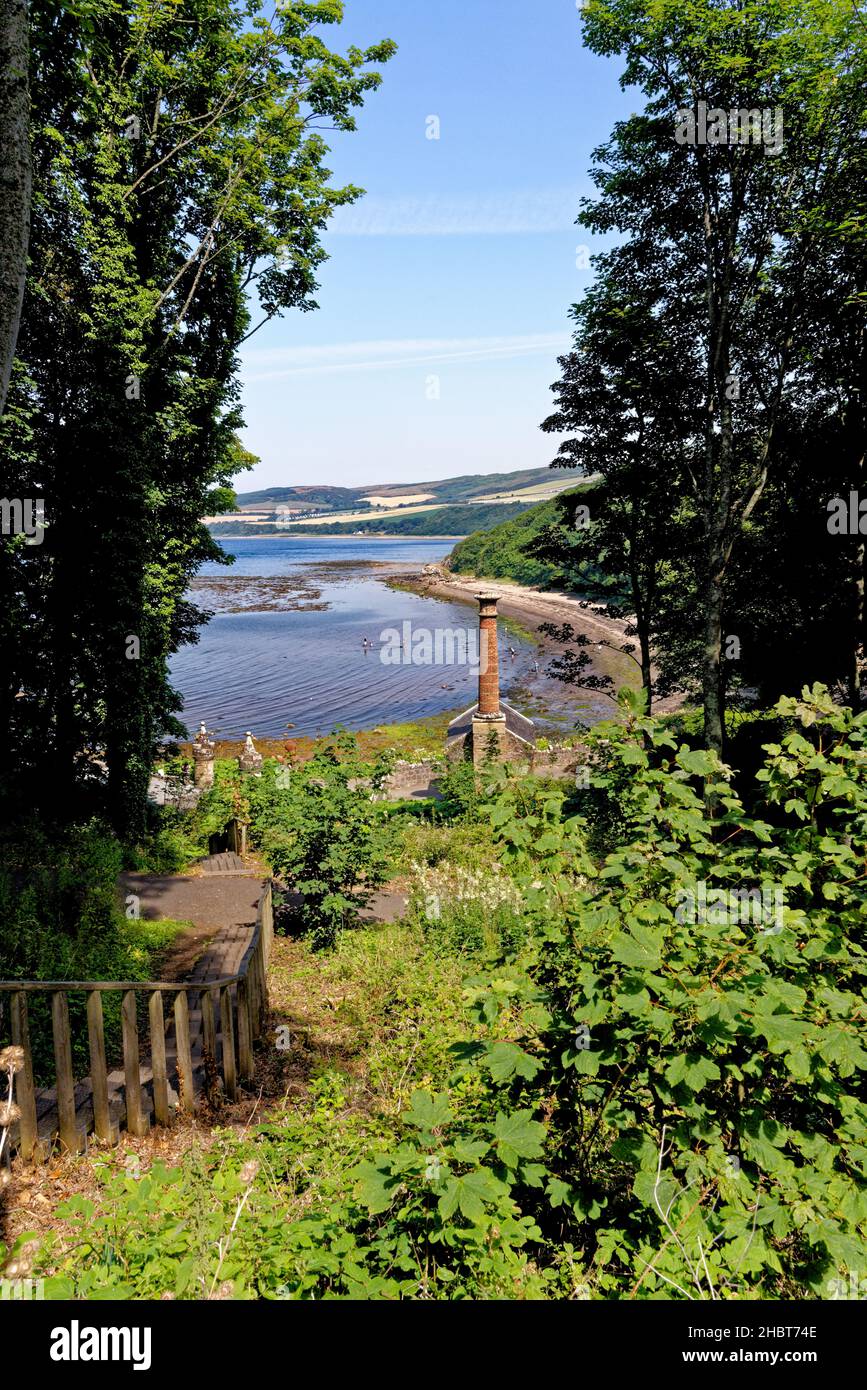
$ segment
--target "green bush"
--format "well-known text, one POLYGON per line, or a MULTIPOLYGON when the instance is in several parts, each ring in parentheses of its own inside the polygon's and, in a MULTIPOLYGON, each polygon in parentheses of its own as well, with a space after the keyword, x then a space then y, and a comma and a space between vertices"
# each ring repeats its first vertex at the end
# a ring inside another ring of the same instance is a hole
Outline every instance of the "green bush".
POLYGON ((277 874, 303 896, 302 922, 317 947, 333 947, 339 930, 357 924, 359 911, 367 905, 375 889, 385 881, 391 862, 388 824, 378 813, 371 796, 380 790, 392 763, 386 755, 367 763, 360 758, 354 736, 341 732, 317 744, 312 759, 286 776, 277 763, 266 764, 261 778, 252 780, 246 790, 253 838, 277 874))
MULTIPOLYGON (((595 785, 603 792, 629 768, 633 782, 621 840, 596 867, 587 863, 588 887, 555 904, 547 890, 533 890, 539 849, 556 854, 554 829, 531 844, 515 815, 500 816, 505 856, 525 883, 536 934, 522 961, 474 984, 475 1010, 491 1024, 492 1040, 468 1054, 517 1105, 550 1117, 543 1182, 546 1202, 525 1204, 549 1235, 554 1229, 583 1255, 589 1286, 606 1296, 761 1297, 827 1296, 829 1281, 863 1269, 867 1215, 863 1144, 865 1131, 863 1017, 867 904, 863 851, 867 830, 867 715, 852 717, 819 688, 779 704, 776 713, 797 725, 780 744, 769 744, 759 783, 786 823, 776 828, 747 815, 711 754, 689 749, 653 720, 634 718, 598 731, 595 785), (765 916, 741 895, 763 885, 774 893, 765 916), (717 800, 715 818, 706 815, 705 789, 717 800)), ((563 855, 572 840, 580 854, 581 826, 565 824, 560 834, 563 855)))

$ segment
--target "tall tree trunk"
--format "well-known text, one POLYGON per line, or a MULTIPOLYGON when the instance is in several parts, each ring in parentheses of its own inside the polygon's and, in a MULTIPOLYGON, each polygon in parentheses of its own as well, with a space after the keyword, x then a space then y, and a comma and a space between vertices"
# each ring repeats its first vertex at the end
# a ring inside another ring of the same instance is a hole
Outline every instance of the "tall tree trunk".
POLYGON ((865 566, 867 566, 867 554, 864 543, 860 542, 857 553, 854 592, 854 606, 852 648, 850 655, 849 692, 849 700, 854 712, 859 712, 862 704, 861 689, 861 662, 864 650, 865 610, 865 566))
POLYGON ((648 715, 652 714, 653 688, 652 659, 649 635, 645 624, 639 631, 639 638, 641 658, 642 684, 646 694, 648 715))
POLYGON ((708 567, 704 598, 705 627, 702 663, 702 689, 704 720, 704 739, 706 748, 722 756, 724 739, 723 734, 724 713, 721 686, 723 584, 722 579, 723 562, 719 555, 713 555, 708 558, 708 567))
MULTIPOLYGON (((635 624, 639 641, 640 658, 642 685, 646 695, 648 716, 652 711, 653 685, 650 626, 639 576, 634 566, 631 573, 632 597, 636 620, 635 624)), ((648 607, 652 607, 652 601, 648 598, 648 607)))
POLYGON ((31 163, 29 107, 29 38, 27 0, 0 0, 0 415, 5 406, 18 334, 26 276, 29 240, 32 172, 31 163))

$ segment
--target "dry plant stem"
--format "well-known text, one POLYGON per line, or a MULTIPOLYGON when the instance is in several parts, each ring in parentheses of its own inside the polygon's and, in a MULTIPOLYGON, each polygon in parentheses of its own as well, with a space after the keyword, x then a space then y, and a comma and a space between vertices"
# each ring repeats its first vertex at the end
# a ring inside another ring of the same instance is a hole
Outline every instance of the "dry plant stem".
POLYGON ((660 1147, 657 1175, 653 1191, 654 1202, 666 1228, 670 1232, 682 1254, 691 1275, 701 1297, 703 1296, 700 1278, 677 1233, 670 1223, 668 1215, 675 1199, 670 1203, 667 1211, 663 1212, 659 1198, 658 1191, 662 1175, 662 1166, 666 1152, 664 1146, 667 1126, 663 1126, 660 1147))
POLYGON ((704 1251, 701 1242, 700 1237, 697 1237, 697 1242, 702 1262, 712 1301, 716 1301, 716 1295, 707 1264, 704 1251))
POLYGON ((244 1208, 253 1190, 254 1183, 250 1183, 238 1204, 235 1215, 224 1245, 222 1237, 218 1244, 219 1259, 209 1292, 209 1296, 213 1293, 226 1255, 230 1247, 231 1239, 244 1208))

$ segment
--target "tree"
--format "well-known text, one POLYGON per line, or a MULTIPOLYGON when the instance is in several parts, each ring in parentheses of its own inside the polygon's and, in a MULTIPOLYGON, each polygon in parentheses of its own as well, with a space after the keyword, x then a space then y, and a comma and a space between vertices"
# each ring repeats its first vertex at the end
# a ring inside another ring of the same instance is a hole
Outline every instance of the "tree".
POLYGON ((859 128, 851 120, 861 42, 855 15, 838 0, 817 7, 802 0, 774 0, 760 4, 688 6, 680 0, 650 5, 641 0, 593 0, 585 12, 585 40, 598 54, 624 53, 624 82, 645 92, 646 111, 619 124, 610 142, 593 157, 598 199, 585 202, 580 221, 596 233, 618 232, 627 238, 636 264, 646 267, 667 292, 653 310, 657 319, 691 325, 682 337, 680 370, 687 392, 701 410, 700 426, 692 430, 692 411, 682 424, 689 458, 688 494, 700 532, 695 581, 701 621, 701 681, 707 747, 722 749, 725 694, 723 633, 727 586, 737 545, 763 497, 770 472, 781 462, 778 443, 782 418, 794 418, 809 387, 810 304, 806 291, 821 248, 816 215, 844 175, 859 128), (695 132, 708 116, 705 142, 695 132), (750 116, 760 114, 760 133, 750 116))
POLYGON ((675 500, 682 491, 688 474, 690 440, 699 421, 680 367, 688 347, 683 340, 690 324, 657 312, 668 291, 628 244, 597 259, 598 283, 571 312, 576 328, 573 350, 560 360, 563 375, 553 388, 559 407, 541 426, 546 432, 567 433, 553 467, 580 468, 586 476, 599 479, 590 492, 558 498, 562 522, 545 530, 530 549, 540 559, 586 565, 582 591, 593 602, 604 604, 609 617, 632 619, 626 635, 638 637, 641 675, 649 709, 653 691, 653 646, 662 569, 677 544, 678 518, 675 500))
POLYGON ((387 753, 371 764, 360 759, 354 735, 339 731, 317 745, 310 762, 291 771, 287 788, 278 783, 275 764, 268 764, 259 785, 250 789, 253 833, 275 871, 303 897, 299 914, 316 948, 333 948, 340 929, 357 924, 359 911, 367 906, 376 888, 384 881, 389 863, 384 824, 376 818, 371 794, 380 791, 392 761, 387 753))
POLYGON ((120 834, 135 836, 143 826, 149 770, 159 737, 181 733, 180 702, 168 679, 168 659, 181 644, 193 641, 205 616, 186 599, 190 579, 203 561, 224 558, 201 520, 228 502, 230 480, 239 467, 238 349, 262 323, 289 309, 314 310, 317 270, 325 258, 320 236, 335 209, 361 195, 357 187, 332 187, 321 127, 354 130, 356 110, 381 79, 376 67, 394 51, 388 42, 341 56, 327 48, 319 29, 343 18, 338 0, 293 4, 270 14, 262 0, 189 0, 181 11, 147 0, 100 3, 83 16, 48 0, 35 0, 33 50, 35 188, 31 270, 19 342, 20 378, 2 440, 9 495, 45 498, 46 536, 39 548, 6 543, 0 561, 3 635, 15 656, 0 695, 16 756, 5 750, 0 777, 9 805, 28 801, 65 820, 94 811, 107 813, 120 834))
POLYGON ((3 152, 3 169, 0 181, 0 416, 4 410, 18 334, 27 267, 31 190, 31 171, 29 117, 29 42, 27 0, 0 0, 0 148, 3 152))

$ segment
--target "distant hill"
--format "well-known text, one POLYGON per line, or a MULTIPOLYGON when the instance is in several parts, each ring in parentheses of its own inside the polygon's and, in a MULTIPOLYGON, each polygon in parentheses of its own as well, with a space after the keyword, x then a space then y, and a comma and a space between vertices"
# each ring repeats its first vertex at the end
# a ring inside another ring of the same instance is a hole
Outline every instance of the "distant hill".
POLYGON ((486 531, 478 530, 469 535, 453 549, 447 563, 454 572, 471 574, 478 577, 508 579, 531 587, 546 588, 555 584, 562 578, 554 566, 528 556, 524 549, 543 529, 556 523, 558 515, 554 502, 546 502, 524 510, 518 520, 505 518, 502 524, 486 531))
POLYGON ((331 522, 315 525, 294 524, 289 527, 266 522, 230 520, 213 523, 210 528, 213 535, 222 538, 269 535, 301 535, 314 536, 370 534, 375 535, 434 536, 458 537, 490 529, 527 511, 529 507, 520 503, 498 504, 476 504, 470 503, 387 515, 379 514, 350 522, 331 522))
POLYGON ((546 467, 488 475, 470 475, 429 482, 393 484, 374 484, 353 488, 308 485, 272 488, 237 494, 238 509, 264 512, 281 507, 322 512, 379 508, 377 504, 388 504, 382 509, 389 510, 395 506, 414 506, 421 502, 445 504, 469 501, 482 498, 506 502, 520 501, 528 505, 566 489, 574 483, 567 474, 546 467), (516 493, 527 494, 517 498, 516 493))
POLYGON ((569 471, 547 467, 487 475, 473 474, 438 481, 406 484, 379 484, 356 488, 304 485, 277 487, 237 494, 234 512, 206 519, 213 535, 221 538, 289 534, 361 534, 466 536, 475 531, 483 532, 575 486, 575 478, 569 471))
POLYGON ((356 505, 361 495, 361 490, 336 487, 299 487, 270 488, 262 491, 237 494, 238 506, 243 509, 269 509, 274 506, 281 505, 328 509, 356 505))

